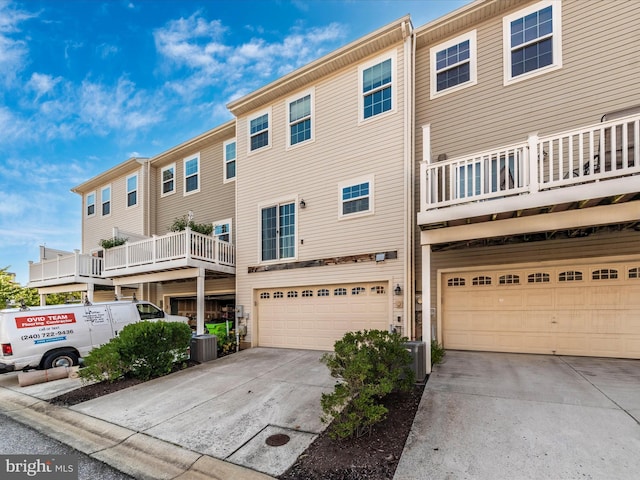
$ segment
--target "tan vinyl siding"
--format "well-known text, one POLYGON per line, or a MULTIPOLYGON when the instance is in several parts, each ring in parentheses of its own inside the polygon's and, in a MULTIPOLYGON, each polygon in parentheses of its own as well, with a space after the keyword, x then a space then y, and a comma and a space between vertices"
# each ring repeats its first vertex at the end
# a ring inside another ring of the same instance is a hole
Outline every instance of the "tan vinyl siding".
MULTIPOLYGON (((155 213, 155 233, 159 235, 166 234, 176 218, 187 215, 188 211, 193 211, 195 223, 210 223, 235 217, 235 182, 223 183, 223 142, 233 137, 216 140, 199 149, 191 149, 187 152, 172 156, 161 163, 154 164, 154 170, 152 182, 155 188, 155 203, 157 207, 155 213), (199 192, 190 194, 184 196, 184 159, 191 157, 199 153, 200 157, 199 170, 199 192), (160 176, 163 167, 175 163, 176 170, 175 179, 175 193, 161 197, 160 176)), ((236 226, 233 220, 232 232, 235 237, 236 226)))
POLYGON ((437 305, 436 288, 437 273, 438 269, 471 267, 485 265, 502 265, 537 262, 601 257, 605 255, 635 255, 640 254, 640 233, 632 230, 611 233, 599 233, 583 238, 552 240, 509 245, 469 248, 432 253, 432 271, 431 280, 432 284, 431 301, 432 308, 437 305))
POLYGON ((145 167, 140 167, 114 179, 107 181, 96 188, 96 214, 90 218, 86 216, 85 194, 83 198, 83 242, 82 249, 85 254, 99 248, 99 240, 112 238, 114 227, 122 231, 143 235, 145 214, 144 202, 145 196, 145 167), (138 182, 137 205, 133 207, 127 207, 126 177, 138 173, 138 182), (102 188, 111 184, 111 214, 103 217, 101 207, 102 203, 101 194, 102 188))
POLYGON ((588 3, 588 9, 582 0, 562 1, 562 26, 563 68, 506 86, 503 86, 502 16, 477 26, 478 40, 478 84, 429 101, 429 47, 419 49, 416 58, 416 158, 422 159, 421 126, 429 122, 432 127, 432 158, 444 153, 450 158, 461 154, 524 141, 530 132, 537 132, 541 135, 598 122, 604 113, 637 104, 640 97, 640 85, 637 75, 640 65, 637 55, 638 35, 635 27, 640 21, 640 10, 635 2, 624 2, 609 0, 588 3))
MULTIPOLYGON (((394 110, 359 124, 359 65, 355 64, 309 87, 315 87, 315 121, 313 141, 287 149, 286 100, 296 95, 290 95, 262 108, 271 107, 271 147, 247 154, 247 120, 252 113, 237 120, 238 182, 238 251, 237 265, 238 303, 243 304, 252 321, 253 290, 277 286, 344 283, 376 280, 402 283, 403 227, 403 111, 404 107, 403 76, 403 49, 399 45, 395 54, 394 110), (398 259, 380 263, 370 262, 293 269, 248 274, 248 267, 260 264, 260 208, 282 201, 294 201, 296 206, 297 240, 295 262, 384 251, 398 251, 398 259), (373 177, 373 214, 339 220, 339 184, 373 177), (297 205, 302 198, 307 206, 303 210, 297 205)), ((382 57, 391 51, 386 51, 367 60, 382 57)))

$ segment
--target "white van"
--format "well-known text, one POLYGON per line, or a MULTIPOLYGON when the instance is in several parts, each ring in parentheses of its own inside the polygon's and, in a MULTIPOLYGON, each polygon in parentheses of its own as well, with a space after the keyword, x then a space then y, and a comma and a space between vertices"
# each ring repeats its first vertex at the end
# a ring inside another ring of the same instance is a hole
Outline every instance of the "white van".
POLYGON ((0 373, 34 368, 47 369, 55 367, 77 365, 80 358, 88 353, 93 348, 109 342, 124 326, 143 320, 154 320, 175 321, 187 323, 187 317, 166 314, 160 308, 146 301, 114 301, 97 303, 55 305, 51 306, 0 310, 0 373))

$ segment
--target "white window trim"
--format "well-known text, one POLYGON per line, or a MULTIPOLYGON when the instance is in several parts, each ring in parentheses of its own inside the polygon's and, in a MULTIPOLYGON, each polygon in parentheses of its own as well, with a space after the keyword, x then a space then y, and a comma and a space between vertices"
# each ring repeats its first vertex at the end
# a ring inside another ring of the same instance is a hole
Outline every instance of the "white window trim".
POLYGON ((357 87, 358 97, 358 105, 359 111, 358 116, 359 120, 359 124, 363 123, 367 123, 394 113, 396 111, 398 91, 397 84, 397 51, 394 49, 371 60, 363 64, 358 67, 358 83, 357 87), (392 74, 391 81, 391 109, 387 111, 365 119, 364 116, 364 100, 365 94, 362 90, 364 70, 383 62, 389 59, 391 59, 392 68, 391 69, 392 74))
POLYGON ((100 189, 101 196, 100 194, 100 216, 103 217, 107 217, 111 216, 111 214, 113 207, 113 191, 112 186, 113 185, 109 184, 104 186, 100 189), (109 213, 105 215, 103 214, 104 198, 104 191, 109 188, 109 213))
POLYGON ((300 211, 299 204, 300 200, 299 196, 285 196, 269 202, 258 204, 257 213, 257 223, 258 227, 257 244, 257 264, 268 264, 285 263, 295 261, 298 259, 299 251, 298 244, 299 240, 298 228, 299 230, 299 219, 300 211), (262 210, 270 207, 277 206, 293 203, 295 207, 296 217, 294 233, 294 241, 295 249, 293 257, 281 258, 270 260, 262 260, 262 210))
POLYGON ((288 98, 285 103, 285 127, 287 142, 286 150, 293 149, 315 142, 315 87, 312 87, 288 98), (309 117, 311 121, 311 138, 307 140, 291 145, 291 135, 290 130, 291 124, 289 116, 290 108, 291 103, 307 96, 310 96, 310 115, 309 117))
POLYGON ((97 208, 97 198, 96 191, 93 191, 86 194, 85 197, 84 214, 86 218, 94 217, 96 216, 97 208), (93 202, 94 210, 95 211, 91 214, 88 213, 88 208, 91 204, 89 202, 89 198, 92 194, 94 199, 93 202))
MULTIPOLYGON (((272 107, 267 108, 255 113, 247 118, 247 151, 248 155, 253 155, 270 149, 272 145, 272 136, 273 124, 272 107), (251 150, 251 121, 266 114, 268 115, 268 123, 269 125, 267 129, 268 137, 268 144, 255 150, 251 150)), ((237 150, 236 153, 237 156, 237 150)))
POLYGON ((127 176, 125 182, 125 188, 126 192, 125 199, 125 204, 126 208, 134 208, 138 206, 140 202, 140 197, 139 193, 140 189, 140 184, 138 172, 127 176), (134 177, 136 178, 136 189, 135 187, 136 195, 136 203, 132 205, 128 205, 128 200, 129 194, 134 190, 129 190, 128 186, 129 180, 134 177))
POLYGON ((374 195, 375 191, 374 187, 375 183, 374 180, 375 178, 373 174, 368 176, 362 177, 339 183, 338 188, 338 219, 343 220, 372 215, 375 213, 374 206, 374 195), (364 183, 369 182, 369 210, 347 214, 343 214, 343 204, 344 202, 342 198, 343 188, 364 183))
MULTIPOLYGON (((229 239, 229 244, 233 244, 233 235, 232 218, 228 218, 220 221, 213 222, 213 228, 212 237, 213 235, 216 239, 220 236, 215 234, 215 230, 216 226, 227 224, 229 225, 229 233, 228 231, 229 239)), ((227 234, 226 232, 225 235, 227 234)))
POLYGON ((161 168, 160 177, 160 197, 164 197, 172 195, 176 193, 176 186, 177 182, 176 175, 177 173, 176 164, 175 162, 167 166, 161 168), (171 191, 164 193, 164 172, 169 169, 173 169, 173 188, 171 191))
POLYGON ((183 196, 188 196, 200 192, 202 183, 202 177, 200 157, 200 152, 183 158, 183 196), (191 191, 187 191, 187 180, 186 163, 195 159, 197 162, 197 167, 198 185, 196 189, 191 191))
POLYGON ((445 95, 477 84, 477 31, 473 30, 436 46, 430 49, 430 99, 438 98, 445 95), (461 43, 468 40, 469 42, 470 56, 469 60, 470 80, 465 82, 438 92, 437 89, 437 64, 436 57, 437 53, 450 47, 461 43))
POLYGON ((556 70, 562 68, 562 36, 561 19, 562 15, 561 6, 561 1, 557 0, 544 0, 518 11, 503 18, 503 54, 504 86, 508 85, 556 70), (511 75, 511 33, 510 24, 512 21, 547 7, 551 5, 553 9, 552 18, 553 34, 552 38, 553 58, 552 64, 542 68, 513 77, 511 75))
POLYGON ((238 154, 238 150, 237 146, 238 146, 236 138, 228 140, 223 143, 223 183, 228 183, 236 180, 237 174, 237 168, 238 164, 237 162, 238 154), (235 162, 236 170, 236 175, 233 177, 227 177, 227 165, 231 160, 227 159, 227 153, 226 146, 232 143, 236 143, 236 157, 231 161, 235 162))

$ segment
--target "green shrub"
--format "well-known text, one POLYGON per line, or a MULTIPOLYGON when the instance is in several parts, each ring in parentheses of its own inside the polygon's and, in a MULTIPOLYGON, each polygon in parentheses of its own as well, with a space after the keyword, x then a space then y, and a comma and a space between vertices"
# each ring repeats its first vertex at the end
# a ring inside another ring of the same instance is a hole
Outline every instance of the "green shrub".
POLYGON ((170 373, 174 363, 186 360, 187 352, 191 338, 191 330, 188 325, 180 322, 148 321, 143 321, 125 326, 120 333, 117 341, 118 349, 122 361, 126 363, 132 376, 145 380, 170 373))
POLYGON ((440 345, 435 339, 431 341, 431 364, 434 365, 441 362, 445 354, 444 346, 440 345))
POLYGON ((102 239, 99 241, 99 245, 104 249, 109 249, 114 247, 123 245, 127 242, 128 238, 120 237, 112 237, 114 238, 106 239, 102 239))
POLYGON ((359 437, 371 431, 372 426, 385 418, 387 410, 379 401, 393 391, 409 391, 414 383, 414 372, 410 369, 411 357, 404 344, 407 340, 396 333, 376 330, 350 332, 334 343, 334 353, 323 354, 321 361, 327 365, 332 376, 341 380, 331 394, 322 394, 321 403, 324 415, 322 419, 326 422, 333 419, 330 434, 333 438, 359 437))
POLYGON ((196 223, 192 220, 188 220, 188 218, 185 214, 184 216, 175 218, 173 223, 169 228, 171 232, 184 231, 188 226, 192 231, 206 235, 211 235, 213 231, 213 224, 209 223, 201 224, 196 223))
POLYGON ((79 376, 86 381, 97 381, 95 382, 105 381, 112 382, 124 376, 127 371, 127 367, 122 360, 118 348, 118 336, 108 343, 94 349, 83 359, 85 367, 79 370, 79 376))

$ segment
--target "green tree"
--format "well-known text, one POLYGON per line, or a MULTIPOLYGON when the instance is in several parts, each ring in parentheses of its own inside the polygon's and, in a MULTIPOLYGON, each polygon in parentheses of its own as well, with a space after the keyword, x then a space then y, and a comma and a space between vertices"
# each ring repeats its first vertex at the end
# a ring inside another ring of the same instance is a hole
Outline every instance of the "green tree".
POLYGON ((9 267, 8 266, 0 269, 0 308, 7 308, 9 303, 14 300, 17 303, 23 302, 28 306, 39 305, 39 297, 36 289, 34 289, 23 287, 15 281, 14 275, 8 271, 9 267))

